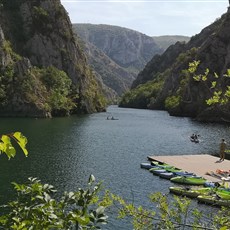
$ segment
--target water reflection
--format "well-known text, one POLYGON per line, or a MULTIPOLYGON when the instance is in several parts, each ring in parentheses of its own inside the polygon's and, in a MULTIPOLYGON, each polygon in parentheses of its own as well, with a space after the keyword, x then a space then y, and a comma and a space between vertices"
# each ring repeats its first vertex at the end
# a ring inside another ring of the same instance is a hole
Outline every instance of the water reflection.
MULTIPOLYGON (((229 137, 229 128, 225 125, 201 123, 193 121, 188 118, 171 117, 165 111, 155 111, 131 109, 119 108, 115 106, 108 107, 108 112, 82 116, 74 116, 66 118, 42 119, 28 119, 0 118, 1 133, 7 133, 15 131, 21 131, 29 140, 28 148, 29 150, 29 157, 25 158, 22 153, 18 152, 17 156, 13 159, 9 161, 6 157, 1 157, 0 166, 1 194, 8 194, 0 198, 7 200, 13 195, 9 189, 9 185, 11 181, 23 182, 30 176, 37 177, 46 183, 50 183, 57 187, 60 192, 67 190, 74 190, 85 185, 90 174, 94 174, 98 180, 102 180, 105 187, 112 190, 116 194, 121 195, 130 201, 134 200, 137 204, 149 205, 147 195, 152 192, 161 191, 168 194, 168 187, 172 185, 169 181, 161 179, 140 168, 140 163, 146 161, 147 155, 171 155, 209 153, 214 153, 218 151, 219 140, 223 137, 228 141, 229 137), (201 142, 197 144, 190 142, 189 138, 192 133, 196 133, 200 135, 201 142), (107 116, 112 115, 120 120, 106 120, 107 116)), ((109 229, 129 229, 125 223, 113 220, 111 224, 106 227, 109 229)))

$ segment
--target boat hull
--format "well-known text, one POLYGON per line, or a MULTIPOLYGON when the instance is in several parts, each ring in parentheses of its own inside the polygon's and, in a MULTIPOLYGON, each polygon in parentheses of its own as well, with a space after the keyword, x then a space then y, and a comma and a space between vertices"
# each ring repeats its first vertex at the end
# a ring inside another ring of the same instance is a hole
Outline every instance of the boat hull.
POLYGON ((196 188, 196 189, 181 187, 169 187, 170 192, 177 195, 184 196, 191 198, 196 198, 200 195, 208 194, 213 191, 212 190, 211 188, 196 188))
POLYGON ((224 200, 219 198, 215 196, 207 195, 199 195, 197 198, 198 202, 208 204, 217 206, 221 206, 230 207, 230 200, 224 200))
POLYGON ((181 184, 190 185, 204 185, 204 184, 206 181, 206 179, 201 177, 197 177, 191 176, 193 177, 180 176, 176 176, 178 177, 174 177, 170 179, 172 182, 181 184))

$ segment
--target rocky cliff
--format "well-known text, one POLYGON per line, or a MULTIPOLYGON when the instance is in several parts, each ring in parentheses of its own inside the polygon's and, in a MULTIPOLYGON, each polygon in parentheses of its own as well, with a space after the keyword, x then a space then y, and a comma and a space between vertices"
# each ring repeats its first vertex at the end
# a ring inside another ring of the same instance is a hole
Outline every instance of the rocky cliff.
POLYGON ((169 46, 179 41, 188 41, 190 38, 183 36, 168 36, 150 37, 139 32, 117 26, 107 25, 79 24, 73 24, 73 29, 83 42, 83 47, 87 54, 87 58, 91 66, 97 74, 102 80, 102 82, 118 96, 120 96, 129 89, 136 77, 138 72, 140 72, 151 58, 156 54, 160 54, 169 46))
POLYGON ((162 53, 163 51, 155 42, 153 38, 139 32, 132 30, 116 26, 106 25, 79 24, 73 24, 77 32, 82 39, 91 43, 101 50, 109 57, 115 62, 132 73, 137 74, 153 56, 155 54, 162 53))
POLYGON ((120 66, 109 57, 101 50, 91 43, 86 41, 82 41, 82 45, 84 50, 87 57, 88 62, 98 78, 99 79, 101 79, 101 81, 104 86, 104 88, 107 88, 106 92, 107 98, 111 101, 116 102, 118 97, 119 97, 130 88, 131 85, 135 78, 134 74, 129 73, 126 69, 120 66))
POLYGON ((0 82, 1 86, 0 95, 0 115, 11 116, 28 116, 45 117, 53 115, 65 115, 71 113, 89 113, 104 110, 105 102, 102 95, 102 91, 99 85, 91 71, 87 65, 85 57, 79 45, 76 41, 73 33, 71 23, 66 11, 58 0, 0 0, 0 82))
POLYGON ((169 111, 171 115, 186 116, 194 117, 199 120, 216 121, 230 120, 230 116, 229 103, 222 103, 212 104, 211 106, 207 105, 207 101, 214 96, 218 96, 219 101, 223 101, 226 96, 224 93, 228 88, 229 83, 226 74, 230 68, 230 12, 229 11, 209 26, 205 28, 198 34, 192 37, 190 41, 186 44, 178 43, 170 47, 161 55, 157 55, 149 62, 133 84, 133 90, 140 88, 140 84, 148 84, 145 82, 163 80, 164 84, 160 87, 154 97, 148 98, 146 107, 153 109, 165 109, 169 111), (200 62, 195 73, 188 72, 189 66, 194 60, 199 60, 200 62))

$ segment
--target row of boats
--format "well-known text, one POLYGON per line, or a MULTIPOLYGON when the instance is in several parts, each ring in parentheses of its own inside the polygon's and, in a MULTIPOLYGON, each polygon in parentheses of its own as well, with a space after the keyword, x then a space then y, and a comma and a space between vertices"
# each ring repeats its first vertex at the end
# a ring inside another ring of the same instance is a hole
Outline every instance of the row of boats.
MULTIPOLYGON (((154 161, 145 163, 141 163, 141 167, 148 170, 155 175, 157 175, 162 178, 168 179, 173 182, 179 184, 179 186, 170 186, 169 189, 170 192, 176 195, 185 196, 191 198, 196 198, 199 202, 213 205, 224 206, 230 207, 230 190, 223 182, 221 186, 221 184, 217 182, 210 182, 206 179, 193 173, 185 171, 170 165, 166 164, 162 162, 154 161)), ((216 173, 216 174, 221 176, 223 175, 216 173)))

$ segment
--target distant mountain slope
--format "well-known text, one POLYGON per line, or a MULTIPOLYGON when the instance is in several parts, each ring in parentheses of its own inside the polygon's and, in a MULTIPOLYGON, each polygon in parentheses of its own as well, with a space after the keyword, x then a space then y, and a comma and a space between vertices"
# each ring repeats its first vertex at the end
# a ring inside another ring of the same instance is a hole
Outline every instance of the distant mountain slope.
POLYGON ((89 63, 93 69, 96 75, 101 81, 105 89, 107 86, 107 98, 112 101, 116 100, 117 97, 120 96, 129 89, 132 83, 135 78, 133 74, 130 73, 116 63, 103 52, 94 45, 91 43, 82 41, 82 46, 84 50, 87 57, 89 63))
POLYGON ((133 30, 116 26, 106 25, 80 24, 73 24, 73 31, 82 39, 85 52, 86 52, 89 62, 99 78, 101 78, 103 83, 119 96, 120 96, 129 89, 132 83, 136 78, 137 74, 141 71, 149 60, 156 54, 161 54, 164 50, 159 46, 162 45, 165 47, 175 43, 178 40, 187 40, 187 37, 179 36, 164 36, 156 38, 157 42, 153 38, 133 30))
POLYGON ((122 98, 121 106, 156 109, 167 109, 171 115, 194 117, 199 120, 210 121, 230 121, 230 104, 215 104, 211 106, 207 105, 206 101, 214 95, 222 101, 221 99, 229 96, 229 94, 224 94, 226 90, 230 89, 229 77, 225 77, 226 73, 230 76, 230 8, 227 13, 223 14, 221 18, 205 28, 198 34, 192 37, 188 43, 177 43, 171 46, 161 55, 156 55, 139 74, 132 86, 132 91, 122 98), (189 63, 199 59, 200 63, 197 70, 198 78, 193 78, 195 75, 188 72, 189 63), (205 71, 207 75, 207 80, 198 74, 205 74, 205 71), (146 93, 146 88, 148 88, 148 96, 146 93), (209 72, 206 71, 208 67, 209 72))
POLYGON ((157 45, 163 49, 164 50, 165 50, 170 46, 174 44, 179 41, 180 42, 185 42, 187 43, 190 39, 191 38, 187 36, 175 35, 165 35, 163 36, 153 36, 153 38, 157 45))
POLYGON ((154 55, 158 54, 163 52, 163 49, 159 48, 159 47, 152 38, 139 32, 125 28, 116 26, 106 25, 80 24, 74 24, 73 27, 74 29, 83 40, 91 43, 101 50, 109 57, 115 62, 122 67, 126 69, 133 74, 137 74, 154 55))

